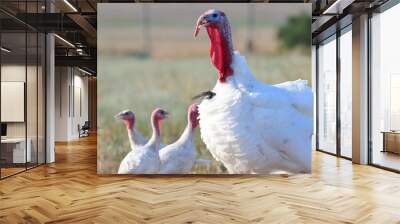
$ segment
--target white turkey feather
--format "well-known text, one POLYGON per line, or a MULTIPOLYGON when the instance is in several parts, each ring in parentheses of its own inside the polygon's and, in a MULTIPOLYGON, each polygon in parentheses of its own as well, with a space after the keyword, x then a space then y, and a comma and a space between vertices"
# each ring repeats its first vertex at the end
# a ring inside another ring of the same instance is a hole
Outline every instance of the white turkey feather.
MULTIPOLYGON (((132 130, 134 130, 130 137, 131 145, 132 150, 133 150, 138 147, 146 145, 148 143, 148 139, 143 136, 143 134, 135 128, 132 130)), ((161 144, 160 142, 160 149, 166 146, 164 145, 166 144, 161 144)))
POLYGON ((204 99, 199 106, 201 136, 207 147, 215 159, 222 162, 230 173, 247 173, 264 174, 282 170, 290 172, 309 172, 311 163, 311 138, 313 125, 312 114, 312 93, 302 80, 276 85, 269 85, 258 82, 251 73, 244 58, 236 51, 233 56, 232 67, 234 72, 233 76, 228 77, 225 83, 218 82, 212 91, 217 95, 210 99, 204 99))
POLYGON ((294 102, 294 105, 296 109, 308 116, 312 117, 314 112, 313 103, 313 94, 311 89, 309 88, 307 80, 299 80, 301 79, 294 81, 289 81, 275 85, 277 87, 287 90, 291 95, 294 102))
POLYGON ((159 153, 161 162, 160 171, 161 174, 179 174, 190 173, 196 157, 196 150, 194 144, 193 133, 195 131, 190 129, 192 128, 188 125, 183 133, 179 139, 175 143, 168 145, 161 149, 159 153))
POLYGON ((118 174, 154 174, 159 172, 160 162, 158 152, 156 149, 150 149, 146 147, 142 146, 143 147, 138 147, 133 151, 129 152, 125 157, 120 164, 119 171, 118 169, 118 174))
POLYGON ((131 134, 130 139, 132 139, 131 146, 132 150, 137 147, 145 145, 148 141, 136 128, 133 128, 133 132, 131 134))

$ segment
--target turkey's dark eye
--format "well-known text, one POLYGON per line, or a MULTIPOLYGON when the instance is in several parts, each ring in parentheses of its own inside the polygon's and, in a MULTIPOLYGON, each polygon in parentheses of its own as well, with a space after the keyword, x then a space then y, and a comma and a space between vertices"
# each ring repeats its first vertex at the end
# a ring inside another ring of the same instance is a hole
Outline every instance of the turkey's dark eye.
POLYGON ((215 12, 213 15, 212 13, 212 17, 215 18, 218 16, 215 12))

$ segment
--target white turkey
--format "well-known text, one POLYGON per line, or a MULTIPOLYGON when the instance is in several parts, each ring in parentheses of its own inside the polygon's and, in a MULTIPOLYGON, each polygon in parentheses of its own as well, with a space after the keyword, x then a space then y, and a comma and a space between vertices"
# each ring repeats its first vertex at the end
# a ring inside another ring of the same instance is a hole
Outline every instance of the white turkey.
POLYGON ((148 140, 144 138, 142 134, 135 128, 135 119, 136 121, 135 115, 132 111, 128 110, 125 110, 115 115, 115 118, 118 119, 122 120, 125 124, 127 129, 128 134, 128 138, 130 142, 130 146, 133 151, 137 146, 142 146, 146 144, 148 140))
POLYGON ((190 172, 195 161, 196 155, 196 149, 194 143, 194 138, 195 130, 198 125, 198 108, 197 104, 193 104, 188 108, 187 119, 187 125, 184 131, 178 140, 175 142, 162 148, 159 153, 161 162, 160 171, 161 174, 182 174, 190 172))
POLYGON ((233 49, 230 26, 227 17, 224 12, 213 9, 205 12, 198 18, 194 33, 196 37, 201 27, 206 27, 210 41, 210 52, 211 62, 218 71, 218 80, 213 90, 215 96, 203 100, 199 106, 201 136, 210 152, 216 160, 222 162, 227 169, 229 173, 240 174, 246 173, 259 174, 265 174, 282 171, 291 173, 310 172, 311 160, 311 139, 313 128, 313 94, 306 81, 300 80, 274 85, 269 85, 257 81, 251 72, 244 57, 233 49))
POLYGON ((160 148, 160 128, 162 120, 166 118, 168 114, 167 112, 161 109, 156 109, 152 112, 151 119, 151 124, 153 132, 152 136, 146 144, 142 146, 138 146, 127 154, 120 164, 118 174, 151 174, 158 173, 160 166, 159 150, 160 148))

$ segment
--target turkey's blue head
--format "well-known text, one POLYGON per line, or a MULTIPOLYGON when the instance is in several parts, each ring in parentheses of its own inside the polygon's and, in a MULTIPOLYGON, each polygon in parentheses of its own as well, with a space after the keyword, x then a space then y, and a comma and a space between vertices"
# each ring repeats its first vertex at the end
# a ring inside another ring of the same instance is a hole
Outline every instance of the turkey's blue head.
POLYGON ((228 19, 225 13, 219 10, 214 9, 210 9, 205 12, 198 18, 194 33, 195 38, 203 25, 207 30, 207 32, 210 39, 210 52, 211 62, 217 69, 219 73, 219 81, 224 83, 227 77, 233 75, 233 71, 231 67, 233 52, 233 47, 230 26, 228 19))

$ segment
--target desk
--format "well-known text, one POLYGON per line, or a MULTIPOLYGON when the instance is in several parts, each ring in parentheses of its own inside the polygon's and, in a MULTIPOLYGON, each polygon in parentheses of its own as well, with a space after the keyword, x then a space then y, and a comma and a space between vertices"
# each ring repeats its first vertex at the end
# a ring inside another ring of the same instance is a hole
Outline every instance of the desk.
POLYGON ((384 131, 383 134, 383 148, 382 152, 390 152, 398 154, 400 154, 400 132, 398 131, 384 131))
POLYGON ((32 143, 30 138, 27 138, 27 142, 26 153, 25 150, 25 138, 4 138, 6 139, 1 139, 2 151, 2 159, 5 159, 7 163, 22 163, 31 162, 32 155, 31 152, 31 145, 32 143))

